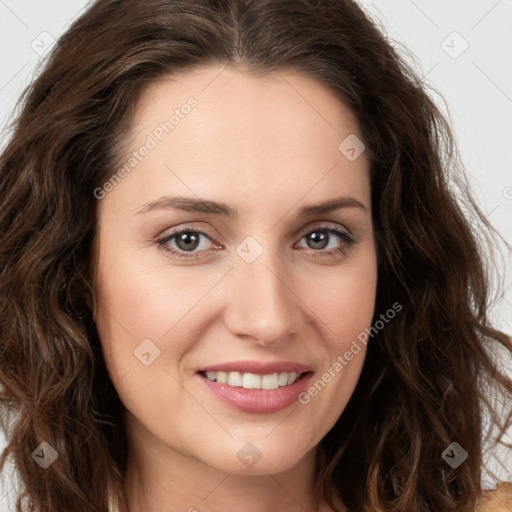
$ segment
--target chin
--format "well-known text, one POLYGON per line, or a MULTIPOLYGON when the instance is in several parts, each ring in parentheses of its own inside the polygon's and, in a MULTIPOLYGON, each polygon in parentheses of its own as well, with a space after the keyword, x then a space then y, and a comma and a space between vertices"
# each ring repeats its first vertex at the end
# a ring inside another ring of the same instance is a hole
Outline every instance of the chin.
POLYGON ((314 449, 304 453, 305 442, 290 443, 289 440, 275 438, 274 443, 267 440, 243 442, 235 439, 229 446, 224 446, 221 453, 213 454, 212 460, 204 461, 210 466, 221 471, 242 475, 264 475, 270 473, 281 473, 289 470, 301 463, 306 456, 314 456, 314 449))

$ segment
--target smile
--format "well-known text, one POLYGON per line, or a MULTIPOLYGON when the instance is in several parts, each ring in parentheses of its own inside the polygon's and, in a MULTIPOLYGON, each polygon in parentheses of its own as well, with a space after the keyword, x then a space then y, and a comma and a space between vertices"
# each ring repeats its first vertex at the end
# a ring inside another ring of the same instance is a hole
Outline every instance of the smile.
POLYGON ((245 389, 255 389, 272 390, 288 386, 294 383, 303 375, 296 372, 286 372, 261 375, 252 373, 228 372, 221 372, 210 371, 206 373, 206 377, 211 381, 226 384, 235 387, 241 387, 245 389))
POLYGON ((219 401, 245 413, 267 414, 280 411, 298 403, 298 395, 306 389, 313 374, 312 368, 303 364, 276 362, 272 363, 248 362, 233 362, 199 369, 196 374, 204 387, 219 401))

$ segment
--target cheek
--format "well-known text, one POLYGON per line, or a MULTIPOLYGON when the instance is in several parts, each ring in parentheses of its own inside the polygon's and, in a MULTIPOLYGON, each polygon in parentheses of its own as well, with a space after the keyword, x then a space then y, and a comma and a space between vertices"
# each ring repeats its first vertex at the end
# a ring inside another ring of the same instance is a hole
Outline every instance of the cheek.
POLYGON ((359 379, 366 355, 366 342, 368 338, 366 333, 371 326, 374 310, 377 279, 376 265, 371 264, 366 266, 347 268, 339 273, 336 278, 331 280, 330 292, 310 294, 309 299, 310 303, 315 304, 314 310, 324 326, 323 348, 326 349, 322 367, 303 394, 299 398, 299 402, 313 417, 322 418, 322 422, 311 422, 310 429, 312 438, 320 440, 331 427, 335 424, 351 397, 359 379))
POLYGON ((377 270, 376 259, 372 250, 361 252, 356 264, 343 266, 336 270, 336 274, 315 281, 314 291, 308 294, 308 302, 314 305, 314 311, 319 320, 324 334, 323 341, 326 356, 323 368, 318 372, 300 403, 314 409, 316 414, 325 419, 322 429, 327 425, 333 425, 345 407, 357 384, 364 363, 366 352, 367 333, 372 324, 374 312, 377 281, 377 270))
POLYGON ((152 278, 152 273, 133 266, 125 259, 120 258, 113 272, 99 275, 98 285, 96 289, 99 305, 96 323, 108 372, 119 396, 125 407, 139 418, 152 418, 163 417, 162 400, 166 403, 180 390, 174 378, 174 368, 169 374, 170 361, 179 359, 186 346, 185 341, 174 333, 173 327, 185 313, 185 301, 177 300, 174 291, 170 292, 163 279, 152 278))
POLYGON ((105 324, 112 324, 112 329, 120 331, 124 338, 139 342, 146 338, 157 340, 164 338, 198 301, 211 285, 212 279, 205 273, 201 274, 191 268, 177 267, 172 272, 165 261, 161 264, 148 263, 138 252, 125 254, 111 254, 105 253, 96 289, 101 315, 105 320, 105 324), (117 261, 115 265, 108 263, 113 260, 117 261))
POLYGON ((362 332, 371 325, 374 312, 377 282, 377 268, 375 259, 372 251, 368 251, 353 265, 340 266, 334 273, 323 275, 316 279, 310 278, 304 284, 308 287, 309 292, 304 288, 301 295, 307 298, 307 302, 324 325, 325 336, 329 341, 331 350, 341 351, 362 332))

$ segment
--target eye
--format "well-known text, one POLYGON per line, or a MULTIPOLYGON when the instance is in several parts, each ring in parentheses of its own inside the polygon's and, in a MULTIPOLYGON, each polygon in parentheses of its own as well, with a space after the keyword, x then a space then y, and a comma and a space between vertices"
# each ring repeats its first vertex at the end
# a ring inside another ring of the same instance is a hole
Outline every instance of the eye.
MULTIPOLYGON (((200 230, 185 228, 173 232, 161 238, 156 241, 160 248, 175 257, 192 260, 201 257, 201 253, 209 251, 208 245, 215 245, 211 240, 212 236, 200 230)), ((354 244, 356 240, 352 235, 338 228, 334 228, 329 226, 319 226, 319 227, 309 231, 302 236, 300 240, 305 240, 313 256, 333 257, 337 255, 346 253, 350 245, 354 244)), ((217 249, 221 249, 223 246, 217 245, 217 249)))
POLYGON ((184 229, 172 233, 158 240, 157 241, 161 248, 180 258, 184 258, 193 259, 198 257, 196 249, 200 249, 200 252, 207 250, 208 243, 204 244, 202 238, 210 239, 210 236, 202 231, 194 229, 184 229), (172 241, 175 245, 174 247, 170 244, 172 241))
POLYGON ((306 244, 313 250, 313 256, 333 256, 337 253, 345 254, 351 244, 355 243, 355 238, 341 229, 323 226, 321 226, 306 233, 301 240, 306 240, 306 244))

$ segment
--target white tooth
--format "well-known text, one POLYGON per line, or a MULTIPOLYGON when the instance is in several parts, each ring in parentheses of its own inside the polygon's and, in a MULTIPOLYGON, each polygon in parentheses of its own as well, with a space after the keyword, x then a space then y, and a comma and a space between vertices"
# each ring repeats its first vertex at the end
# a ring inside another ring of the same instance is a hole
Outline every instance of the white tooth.
POLYGON ((244 373, 243 376, 243 381, 242 386, 247 389, 261 389, 261 380, 262 380, 260 375, 248 373, 244 373))
POLYGON ((288 380, 287 384, 289 385, 291 384, 297 379, 298 373, 294 372, 292 372, 288 374, 288 380))
POLYGON ((216 379, 218 383, 227 383, 227 372, 218 371, 216 379))
POLYGON ((270 375, 265 375, 261 377, 261 389, 278 389, 279 385, 278 380, 278 375, 279 374, 275 373, 270 375))
POLYGON ((217 376, 217 372, 212 372, 208 371, 210 372, 206 372, 206 375, 209 380, 214 381, 216 380, 217 376))
POLYGON ((280 373, 278 377, 278 385, 281 387, 283 387, 287 385, 288 383, 288 374, 285 372, 281 373, 280 373))
POLYGON ((228 372, 227 375, 227 384, 233 386, 238 387, 242 386, 242 374, 238 372, 228 372))

